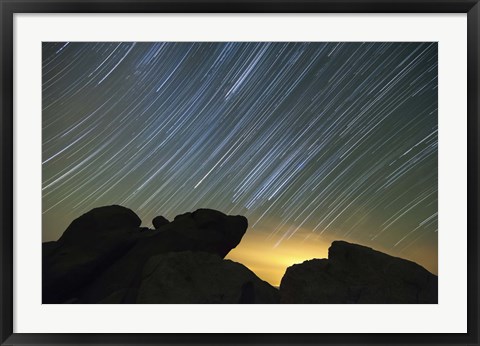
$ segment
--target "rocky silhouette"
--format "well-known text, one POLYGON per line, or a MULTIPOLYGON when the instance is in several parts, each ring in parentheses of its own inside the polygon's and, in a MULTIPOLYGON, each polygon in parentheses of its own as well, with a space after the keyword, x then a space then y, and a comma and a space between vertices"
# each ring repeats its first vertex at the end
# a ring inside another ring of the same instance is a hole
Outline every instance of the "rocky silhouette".
POLYGON ((137 303, 218 303, 279 303, 279 298, 278 290, 261 280, 245 266, 229 260, 223 260, 216 255, 208 253, 186 251, 188 252, 172 252, 150 258, 144 267, 137 297, 137 303))
POLYGON ((156 216, 152 221, 152 223, 155 229, 158 229, 163 226, 169 223, 169 222, 165 217, 161 216, 156 216))
POLYGON ((108 206, 94 209, 74 220, 57 242, 51 242, 44 244, 43 249, 42 294, 44 303, 59 303, 75 297, 78 291, 98 277, 99 275, 133 247, 140 236, 144 234, 138 231, 141 221, 133 211, 119 206, 108 206))
MULTIPOLYGON (((142 275, 144 267, 149 259, 155 256, 172 252, 191 251, 192 256, 200 256, 199 261, 207 254, 214 256, 221 262, 230 250, 238 245, 248 226, 247 220, 242 216, 228 216, 215 210, 203 209, 177 216, 174 221, 165 224, 154 230, 140 228, 141 221, 135 213, 129 209, 119 206, 107 206, 94 209, 74 220, 57 242, 43 243, 43 267, 42 294, 44 303, 136 303, 139 289, 145 279, 142 275)), ((254 287, 264 287, 268 284, 259 279, 245 267, 239 264, 231 265, 217 265, 223 274, 217 274, 229 282, 225 274, 239 271, 235 275, 242 277, 244 281, 232 280, 235 286, 229 287, 223 285, 224 289, 239 290, 244 283, 253 282, 254 287)), ((236 293, 224 292, 225 297, 235 297, 236 293)), ((278 301, 278 291, 271 287, 276 295, 278 301)), ((259 302, 254 296, 251 301, 259 302)))
POLYGON ((328 303, 340 304, 351 303, 391 303, 395 304, 408 303, 437 303, 438 297, 438 278, 416 263, 379 252, 367 247, 342 241, 334 241, 329 249, 328 259, 313 259, 289 267, 282 279, 280 287, 281 303, 323 304, 328 303))
POLYGON ((140 226, 142 221, 132 210, 118 205, 113 205, 93 209, 73 221, 57 242, 43 242, 42 303, 186 303, 244 303, 248 304, 295 303, 437 303, 437 277, 415 263, 390 256, 363 246, 341 242, 334 242, 329 251, 329 259, 314 259, 288 268, 279 290, 259 278, 244 265, 223 258, 239 244, 248 227, 247 219, 242 216, 230 216, 214 210, 204 209, 179 215, 171 222, 162 216, 155 217, 152 222, 155 229, 140 226))

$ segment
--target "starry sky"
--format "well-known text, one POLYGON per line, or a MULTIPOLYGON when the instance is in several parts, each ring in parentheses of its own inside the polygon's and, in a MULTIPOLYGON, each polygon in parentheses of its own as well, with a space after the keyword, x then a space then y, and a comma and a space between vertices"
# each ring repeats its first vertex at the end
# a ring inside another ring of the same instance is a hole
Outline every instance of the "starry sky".
POLYGON ((393 255, 413 260, 437 274, 438 115, 438 66, 437 43, 425 42, 150 42, 47 42, 42 44, 42 175, 43 241, 57 240, 72 220, 96 206, 121 204, 136 212, 148 228, 156 214, 172 220, 176 215, 201 208, 212 208, 228 214, 239 214, 248 217, 250 227, 240 244, 228 257, 245 264, 262 278, 277 285, 287 266, 315 257, 323 259, 332 240, 341 239, 366 245, 393 255))

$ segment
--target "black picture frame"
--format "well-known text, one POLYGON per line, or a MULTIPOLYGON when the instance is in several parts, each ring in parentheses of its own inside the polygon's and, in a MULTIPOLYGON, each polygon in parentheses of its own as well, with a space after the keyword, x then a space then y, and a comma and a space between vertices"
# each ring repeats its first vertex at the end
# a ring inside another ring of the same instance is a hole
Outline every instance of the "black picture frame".
POLYGON ((198 344, 235 345, 287 344, 296 345, 388 344, 479 345, 479 292, 479 236, 478 217, 480 213, 478 200, 479 192, 479 182, 478 171, 480 82, 479 57, 480 45, 479 32, 480 0, 286 0, 122 0, 118 1, 100 0, 69 1, 65 0, 50 0, 28 1, 0 0, 1 22, 1 76, 0 80, 1 130, 0 182, 1 196, 0 214, 1 226, 0 238, 1 304, 0 345, 56 345, 60 344, 73 345, 155 345, 194 345, 198 344), (13 186, 14 175, 13 166, 14 153, 13 142, 13 18, 15 13, 230 13, 240 13, 467 13, 468 27, 468 76, 467 80, 468 96, 468 179, 468 305, 467 316, 468 332, 464 334, 433 334, 429 333, 411 334, 336 334, 330 333, 314 334, 159 334, 26 334, 13 332, 14 313, 13 308, 13 207, 14 203, 13 186))

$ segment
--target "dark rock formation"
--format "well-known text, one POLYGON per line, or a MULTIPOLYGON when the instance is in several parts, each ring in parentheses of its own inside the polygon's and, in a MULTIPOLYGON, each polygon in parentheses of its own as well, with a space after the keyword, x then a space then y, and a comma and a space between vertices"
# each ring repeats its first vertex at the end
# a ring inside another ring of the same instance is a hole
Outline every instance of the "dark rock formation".
POLYGON ((329 248, 329 259, 314 259, 289 267, 281 281, 280 290, 280 303, 332 303, 336 304, 351 303, 437 303, 438 297, 438 278, 414 262, 390 256, 367 247, 336 240, 329 248))
POLYGON ((142 280, 142 271, 145 264, 151 257, 164 253, 184 251, 207 252, 224 258, 230 250, 238 245, 248 226, 246 218, 239 216, 229 216, 214 210, 202 209, 176 217, 173 222, 163 225, 157 230, 140 227, 141 221, 131 210, 118 206, 110 206, 95 209, 74 220, 57 242, 45 243, 43 254, 43 303, 61 303, 65 302, 92 303, 134 303, 142 280))
POLYGON ((279 303, 279 291, 260 279, 246 267, 238 263, 228 260, 223 260, 216 255, 203 252, 189 252, 173 252, 151 257, 144 266, 141 283, 139 288, 136 303, 198 303, 202 304, 213 303, 279 303))
POLYGON ((162 228, 163 231, 174 231, 177 237, 182 237, 191 244, 187 247, 193 247, 185 250, 201 251, 215 253, 223 258, 234 248, 239 244, 248 227, 248 222, 246 218, 242 216, 228 216, 218 211, 207 209, 200 209, 192 213, 187 213, 177 216, 172 223, 162 228))
POLYGON ((169 224, 169 222, 165 217, 161 216, 156 216, 152 221, 152 223, 155 229, 158 229, 167 224, 169 224))
POLYGON ((85 214, 74 220, 65 231, 59 240, 60 243, 66 244, 91 243, 92 237, 97 238, 112 232, 117 233, 123 233, 126 231, 140 227, 141 222, 140 218, 130 209, 116 205, 94 208, 85 214))
POLYGON ((75 296, 76 292, 89 282, 95 279, 100 272, 105 269, 134 245, 136 239, 134 235, 141 222, 137 215, 129 209, 119 206, 108 206, 94 209, 74 220, 57 242, 51 242, 43 244, 42 293, 44 303, 60 303, 75 296))
POLYGON ((288 268, 281 282, 280 291, 260 279, 246 267, 238 263, 223 259, 241 240, 248 226, 246 218, 242 216, 229 216, 215 210, 203 209, 179 215, 171 223, 160 215, 153 219, 155 230, 140 226, 142 222, 132 210, 119 206, 109 206, 94 209, 73 221, 58 241, 43 244, 42 259, 43 263, 42 280, 43 303, 266 303, 437 303, 437 277, 413 262, 393 257, 366 247, 339 241, 334 242, 329 250, 329 259, 314 259, 288 268))

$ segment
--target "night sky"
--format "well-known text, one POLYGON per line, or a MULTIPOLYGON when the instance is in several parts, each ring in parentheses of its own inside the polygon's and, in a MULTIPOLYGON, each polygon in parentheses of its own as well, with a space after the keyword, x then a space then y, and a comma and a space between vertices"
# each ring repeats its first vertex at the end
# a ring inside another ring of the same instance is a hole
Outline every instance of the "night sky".
POLYGON ((366 245, 393 255, 414 260, 436 274, 437 270, 438 118, 437 113, 438 58, 436 43, 241 43, 237 42, 217 43, 62 43, 43 43, 42 77, 42 145, 43 241, 57 240, 74 218, 98 206, 117 204, 132 208, 150 228, 152 218, 160 214, 171 220, 178 214, 202 208, 212 208, 228 214, 239 214, 248 217, 249 228, 241 243, 228 257, 246 265, 267 281, 277 285, 287 266, 315 257, 323 258, 332 239, 341 239, 366 245))

